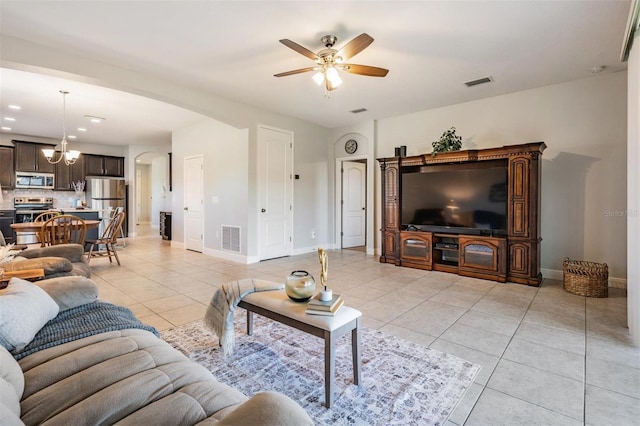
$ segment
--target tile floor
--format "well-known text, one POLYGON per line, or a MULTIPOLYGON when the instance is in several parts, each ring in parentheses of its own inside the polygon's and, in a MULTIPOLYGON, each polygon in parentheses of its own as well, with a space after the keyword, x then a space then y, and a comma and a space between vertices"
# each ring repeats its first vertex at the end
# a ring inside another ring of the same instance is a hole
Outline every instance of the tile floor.
MULTIPOLYGON (((384 264, 360 251, 329 251, 329 277, 332 288, 346 297, 348 304, 363 311, 365 325, 463 358, 482 365, 482 369, 447 425, 547 424, 552 425, 640 425, 640 348, 631 346, 626 323, 626 298, 623 291, 611 288, 609 298, 598 299, 575 296, 564 291, 561 282, 545 280, 539 289, 515 284, 502 284, 450 274, 417 270, 384 264)), ((127 240, 127 246, 119 251, 123 266, 112 265, 105 259, 92 259, 93 277, 100 287, 102 298, 129 307, 144 322, 162 330, 201 319, 215 287, 234 279, 254 277, 280 281, 292 270, 303 269, 313 273, 320 268, 315 253, 267 261, 251 265, 236 264, 197 253, 173 248, 156 236, 154 231, 127 240)))

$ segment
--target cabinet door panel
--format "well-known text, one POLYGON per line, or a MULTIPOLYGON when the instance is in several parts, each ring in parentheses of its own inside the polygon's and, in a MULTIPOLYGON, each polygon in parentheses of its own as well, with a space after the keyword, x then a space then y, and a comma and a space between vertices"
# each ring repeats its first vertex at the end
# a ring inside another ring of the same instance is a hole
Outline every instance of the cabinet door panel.
POLYGON ((87 176, 102 176, 104 172, 103 164, 103 160, 102 156, 95 155, 89 154, 84 154, 84 158, 85 170, 87 176))
POLYGON ((85 181, 85 173, 84 160, 84 156, 81 154, 79 158, 76 161, 71 167, 71 171, 70 173, 72 182, 85 181))
POLYGON ((14 148, 2 146, 0 149, 0 163, 2 166, 0 169, 0 186, 4 189, 13 189, 15 185, 14 152, 14 148))
POLYGON ((399 210, 398 201, 399 200, 398 193, 398 167, 390 167, 385 170, 385 197, 384 201, 385 205, 385 220, 384 227, 387 229, 398 229, 399 226, 398 221, 398 214, 399 210))
POLYGON ((104 170, 104 174, 108 176, 120 177, 124 177, 124 159, 120 157, 114 157, 106 156, 103 158, 104 170))
POLYGON ((426 267, 430 267, 432 264, 432 233, 405 232, 400 232, 400 255, 403 262, 411 263, 426 267))
POLYGON ((509 247, 509 274, 528 274, 529 270, 529 258, 530 248, 528 244, 524 243, 512 243, 509 247))
POLYGON ((16 157, 15 159, 16 171, 33 172, 37 171, 36 156, 36 144, 26 143, 20 143, 14 142, 16 149, 16 157))
MULTIPOLYGON (((63 161, 56 164, 55 169, 55 189, 58 190, 66 190, 64 191, 72 190, 71 183, 71 166, 67 166, 63 161)), ((55 155, 59 155, 58 151, 55 155)))
POLYGON ((396 234, 392 232, 385 232, 384 234, 385 244, 384 248, 385 250, 384 255, 390 260, 395 259, 397 254, 396 241, 396 237, 395 239, 396 234))
POLYGON ((529 212, 530 204, 529 189, 530 185, 529 178, 530 165, 531 161, 529 157, 515 157, 510 159, 509 168, 509 178, 510 196, 508 209, 509 211, 509 236, 525 237, 529 237, 529 212))
POLYGON ((459 237, 459 248, 460 258, 459 262, 460 268, 490 271, 498 273, 504 273, 506 254, 505 240, 494 238, 485 238, 459 237))
POLYGON ((35 160, 37 164, 37 171, 41 173, 55 173, 55 165, 48 162, 42 151, 43 148, 53 148, 53 146, 45 145, 38 145, 36 148, 36 158, 35 160))

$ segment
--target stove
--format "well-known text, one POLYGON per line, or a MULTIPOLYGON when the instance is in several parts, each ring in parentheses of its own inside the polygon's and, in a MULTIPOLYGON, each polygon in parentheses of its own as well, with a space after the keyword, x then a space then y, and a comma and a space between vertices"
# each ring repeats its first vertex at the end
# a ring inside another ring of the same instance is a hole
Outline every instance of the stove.
POLYGON ((51 197, 15 197, 13 201, 14 208, 16 209, 16 214, 24 213, 43 212, 53 209, 54 199, 51 197))
MULTIPOLYGON (((53 197, 14 197, 13 204, 16 211, 15 219, 16 223, 33 222, 38 215, 42 213, 53 209, 54 201, 53 197)), ((37 238, 34 232, 18 232, 16 235, 16 244, 31 244, 37 242, 37 238)))

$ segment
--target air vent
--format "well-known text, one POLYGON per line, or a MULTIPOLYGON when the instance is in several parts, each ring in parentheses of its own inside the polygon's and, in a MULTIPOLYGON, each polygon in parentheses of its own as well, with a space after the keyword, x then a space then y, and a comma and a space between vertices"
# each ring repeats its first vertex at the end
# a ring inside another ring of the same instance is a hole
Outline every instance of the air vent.
POLYGON ((228 251, 240 253, 240 227, 234 226, 222 225, 222 249, 228 251))
POLYGON ((464 84, 468 87, 470 87, 482 84, 491 82, 493 81, 492 77, 485 77, 483 78, 471 81, 465 82, 464 84))
POLYGON ((360 108, 352 110, 349 112, 356 114, 364 112, 368 111, 367 110, 366 108, 360 108))

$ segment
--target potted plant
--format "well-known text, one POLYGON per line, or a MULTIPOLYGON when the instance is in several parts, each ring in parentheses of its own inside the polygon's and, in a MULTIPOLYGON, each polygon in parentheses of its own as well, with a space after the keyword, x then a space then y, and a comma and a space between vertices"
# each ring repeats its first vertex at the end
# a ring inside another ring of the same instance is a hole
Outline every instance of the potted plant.
POLYGON ((431 154, 433 157, 438 153, 444 152, 455 151, 460 150, 462 145, 462 137, 456 135, 456 131, 455 127, 451 127, 450 129, 445 131, 442 135, 439 140, 432 142, 433 150, 431 154))

